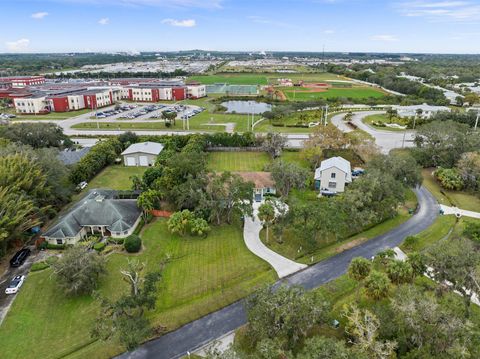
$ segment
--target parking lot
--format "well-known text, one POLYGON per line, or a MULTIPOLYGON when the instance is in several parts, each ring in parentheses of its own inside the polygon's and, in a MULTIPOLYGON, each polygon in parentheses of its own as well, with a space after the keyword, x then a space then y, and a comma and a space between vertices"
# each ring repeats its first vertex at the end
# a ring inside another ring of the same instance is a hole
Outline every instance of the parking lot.
POLYGON ((163 112, 177 112, 177 119, 183 120, 188 119, 204 111, 204 108, 198 106, 177 104, 151 104, 147 105, 129 104, 123 104, 119 106, 111 109, 102 111, 98 111, 95 118, 101 120, 152 120, 163 119, 163 112))

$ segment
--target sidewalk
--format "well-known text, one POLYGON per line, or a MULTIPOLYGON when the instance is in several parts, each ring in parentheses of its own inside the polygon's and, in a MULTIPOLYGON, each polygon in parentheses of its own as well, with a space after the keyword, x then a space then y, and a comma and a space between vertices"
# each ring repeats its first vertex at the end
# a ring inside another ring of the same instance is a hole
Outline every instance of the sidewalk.
POLYGON ((440 205, 440 208, 446 216, 452 214, 457 216, 458 217, 462 216, 480 219, 480 213, 471 211, 463 210, 456 207, 452 207, 443 205, 440 205))

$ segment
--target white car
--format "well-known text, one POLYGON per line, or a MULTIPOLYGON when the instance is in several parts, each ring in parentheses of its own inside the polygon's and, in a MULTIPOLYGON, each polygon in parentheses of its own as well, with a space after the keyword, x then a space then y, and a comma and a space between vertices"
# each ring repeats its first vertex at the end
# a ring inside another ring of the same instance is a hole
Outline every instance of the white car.
POLYGON ((81 190, 85 189, 88 185, 88 183, 84 181, 82 181, 78 186, 79 189, 81 190))
POLYGON ((12 280, 8 286, 5 291, 6 294, 16 294, 20 288, 23 284, 25 279, 25 276, 21 275, 23 276, 15 276, 12 280))

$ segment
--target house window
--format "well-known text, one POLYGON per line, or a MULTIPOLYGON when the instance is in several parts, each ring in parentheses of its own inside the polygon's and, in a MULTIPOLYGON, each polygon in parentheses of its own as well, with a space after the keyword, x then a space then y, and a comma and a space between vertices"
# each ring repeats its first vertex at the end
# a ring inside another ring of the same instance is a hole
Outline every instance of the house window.
POLYGON ((336 178, 336 173, 331 173, 331 178, 334 179, 336 178))
POLYGON ((126 235, 128 234, 128 231, 124 231, 123 234, 126 235))
POLYGON ((61 239, 57 239, 56 241, 58 245, 62 245, 63 244, 63 240, 61 239))
POLYGON ((336 188, 336 182, 329 182, 329 188, 336 188))

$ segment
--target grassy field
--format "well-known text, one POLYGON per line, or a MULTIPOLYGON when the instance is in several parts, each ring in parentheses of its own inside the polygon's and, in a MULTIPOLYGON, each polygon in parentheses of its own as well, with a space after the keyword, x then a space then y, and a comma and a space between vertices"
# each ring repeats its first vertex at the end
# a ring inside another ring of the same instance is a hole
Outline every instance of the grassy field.
POLYGON ((126 167, 122 165, 111 165, 105 169, 92 179, 89 183, 89 188, 108 188, 118 190, 127 190, 131 189, 132 182, 129 178, 135 175, 142 176, 145 171, 148 167, 126 167))
MULTIPOLYGON (((247 115, 229 114, 214 114, 204 111, 190 119, 190 130, 211 131, 215 132, 218 131, 222 132, 225 131, 225 123, 233 123, 235 131, 243 132, 247 130, 247 115)), ((183 131, 183 123, 181 120, 177 120, 175 126, 167 128, 164 123, 159 121, 143 122, 128 121, 122 120, 114 123, 98 122, 98 127, 96 121, 83 122, 72 126, 72 128, 90 130, 102 129, 107 130, 148 130, 169 131, 174 130, 183 131)))
POLYGON ((376 98, 380 98, 385 96, 385 94, 379 90, 368 87, 355 87, 353 88, 345 88, 347 89, 333 88, 328 90, 324 92, 299 92, 291 88, 284 91, 285 94, 289 100, 305 101, 309 100, 313 100, 321 98, 326 98, 324 99, 341 97, 359 99, 366 99, 371 97, 376 98))
MULTIPOLYGON (((374 128, 381 130, 394 131, 404 131, 404 129, 394 128, 395 127, 376 126, 372 124, 375 123, 390 123, 390 122, 386 114, 374 114, 376 115, 371 115, 364 118, 363 122, 369 125, 374 128)), ((402 125, 402 122, 395 118, 394 118, 392 123, 396 123, 402 125)))
POLYGON ((449 206, 456 206, 461 209, 473 211, 480 212, 480 198, 475 194, 463 191, 451 191, 443 189, 431 173, 435 170, 433 169, 423 169, 423 176, 424 180, 423 185, 435 196, 439 203, 449 206))
POLYGON ((197 81, 203 84, 228 83, 234 85, 257 85, 278 84, 277 79, 284 78, 289 78, 295 81, 303 80, 309 82, 344 80, 344 78, 334 74, 326 73, 298 73, 286 74, 264 73, 220 73, 213 75, 203 75, 193 76, 188 78, 189 81, 197 81))
MULTIPOLYGON (((229 304, 247 295, 260 286, 275 281, 275 275, 267 263, 250 253, 244 244, 241 227, 237 225, 215 227, 207 238, 180 238, 169 233, 166 224, 166 220, 160 219, 146 227, 142 234, 144 249, 136 258, 145 263, 148 271, 157 270, 161 261, 168 254, 172 260, 165 267, 160 285, 156 309, 148 314, 155 326, 165 326, 171 330, 229 304)), ((30 274, 0 329, 0 345, 2 349, 1 357, 5 359, 16 358, 109 358, 123 350, 116 342, 94 342, 89 336, 99 308, 98 303, 88 296, 77 298, 65 298, 55 285, 50 269, 30 274)), ((122 253, 108 255, 108 275, 101 280, 99 291, 106 297, 115 298, 128 289, 119 271, 132 256, 122 253)))
MULTIPOLYGON (((261 239, 268 247, 286 257, 301 263, 310 264, 318 262, 364 242, 377 236, 384 234, 408 220, 411 216, 408 212, 409 209, 414 209, 417 204, 417 200, 413 191, 407 189, 405 203, 399 210, 397 216, 391 219, 387 220, 364 231, 348 238, 344 240, 324 245, 313 251, 309 252, 303 248, 303 242, 294 232, 287 229, 284 234, 283 243, 279 243, 271 234, 268 244, 265 239, 265 231, 261 231, 261 239)), ((301 191, 293 191, 289 199, 303 203, 316 200, 317 192, 310 190, 305 190, 301 191)))
POLYGON ((263 171, 265 166, 270 163, 270 159, 267 153, 263 152, 211 152, 208 156, 208 169, 211 171, 223 172, 221 171, 263 171))
POLYGON ((77 116, 92 112, 92 109, 84 109, 82 110, 66 112, 53 112, 48 114, 42 115, 21 115, 14 112, 16 111, 7 111, 17 115, 17 117, 11 120, 14 121, 31 120, 62 120, 71 118, 77 116))

